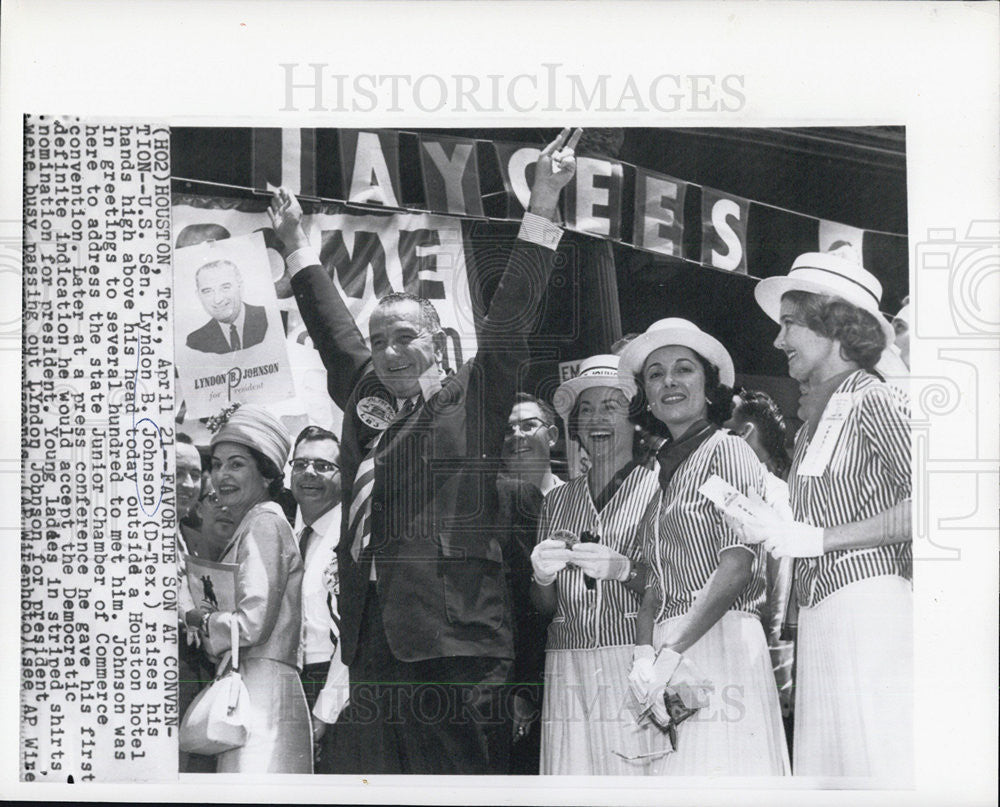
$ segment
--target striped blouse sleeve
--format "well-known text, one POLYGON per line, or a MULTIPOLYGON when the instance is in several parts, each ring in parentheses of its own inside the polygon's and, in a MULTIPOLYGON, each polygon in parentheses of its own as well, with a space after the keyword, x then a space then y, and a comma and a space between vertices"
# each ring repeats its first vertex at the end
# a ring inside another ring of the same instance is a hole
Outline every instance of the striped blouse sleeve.
POLYGON ((879 460, 885 482, 898 492, 899 501, 909 498, 912 493, 910 427, 910 417, 908 401, 903 393, 888 385, 879 384, 870 387, 861 392, 860 409, 860 423, 862 431, 871 449, 879 460))
MULTIPOLYGON (((763 467, 751 448, 740 438, 725 438, 720 443, 712 459, 711 472, 717 474, 745 495, 749 495, 750 491, 754 491, 763 498, 765 493, 765 483, 763 467)), ((738 534, 729 527, 720 511, 712 505, 711 510, 718 553, 734 547, 741 547, 756 555, 758 548, 743 543, 738 534)))
POLYGON ((637 518, 635 522, 635 529, 630 530, 622 548, 622 553, 634 562, 642 562, 649 566, 653 565, 650 553, 646 546, 647 541, 652 541, 650 511, 655 508, 658 501, 658 495, 653 495, 650 500, 637 514, 637 518))

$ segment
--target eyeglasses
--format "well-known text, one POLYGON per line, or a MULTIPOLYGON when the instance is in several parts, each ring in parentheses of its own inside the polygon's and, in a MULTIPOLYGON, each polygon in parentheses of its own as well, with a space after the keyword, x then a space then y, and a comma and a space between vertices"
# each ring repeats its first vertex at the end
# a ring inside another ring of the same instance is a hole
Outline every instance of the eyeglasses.
POLYGON ((514 436, 516 432, 526 435, 530 435, 539 429, 547 425, 541 420, 536 418, 531 418, 520 421, 510 422, 505 426, 504 433, 504 437, 509 437, 514 436))
POLYGON ((303 473, 311 466, 317 474, 326 474, 341 470, 339 466, 334 463, 322 459, 300 458, 292 460, 290 464, 293 472, 299 473, 303 473))

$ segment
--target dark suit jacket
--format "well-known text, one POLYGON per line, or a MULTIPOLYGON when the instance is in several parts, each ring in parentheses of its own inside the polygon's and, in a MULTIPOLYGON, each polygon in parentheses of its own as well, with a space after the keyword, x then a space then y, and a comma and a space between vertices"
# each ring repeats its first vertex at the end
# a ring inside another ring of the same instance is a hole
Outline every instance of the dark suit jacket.
MULTIPOLYGON (((203 352, 221 354, 233 352, 230 342, 217 321, 213 319, 188 335, 186 343, 189 348, 203 352)), ((242 348, 252 347, 264 341, 268 324, 264 307, 244 304, 245 312, 244 325, 241 341, 242 348)), ((229 326, 222 326, 227 330, 229 326)))
POLYGON ((497 483, 499 498, 499 523, 504 529, 502 544, 508 588, 513 614, 514 640, 514 660, 511 677, 518 693, 524 695, 537 707, 541 708, 546 639, 546 630, 551 618, 541 615, 531 601, 530 593, 532 578, 530 555, 537 541, 537 531, 543 496, 539 488, 502 474, 497 483))
POLYGON ((345 506, 339 553, 342 658, 349 665, 355 657, 372 556, 376 561, 378 595, 387 641, 395 657, 406 662, 451 656, 513 657, 511 611, 506 587, 497 512, 496 478, 504 428, 528 357, 527 336, 536 320, 556 252, 518 239, 480 331, 478 355, 443 381, 442 389, 410 416, 392 424, 378 443, 372 505, 372 542, 356 564, 349 552, 353 538, 347 528, 355 471, 379 433, 357 417, 356 402, 371 395, 394 401, 371 368, 369 350, 327 272, 320 266, 305 267, 291 281, 302 316, 327 368, 330 394, 344 410, 341 462, 345 506))

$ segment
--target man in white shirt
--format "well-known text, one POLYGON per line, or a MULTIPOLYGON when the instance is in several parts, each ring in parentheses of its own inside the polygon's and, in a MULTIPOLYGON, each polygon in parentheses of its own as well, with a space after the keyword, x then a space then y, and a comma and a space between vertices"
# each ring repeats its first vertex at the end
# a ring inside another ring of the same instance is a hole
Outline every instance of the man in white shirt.
POLYGON ((347 698, 347 667, 341 662, 339 648, 339 631, 335 584, 336 574, 336 546, 340 536, 341 518, 340 442, 333 433, 317 426, 307 426, 297 437, 292 460, 291 490, 299 506, 300 517, 297 537, 305 566, 302 584, 303 644, 304 666, 300 675, 313 720, 314 741, 318 743, 328 724, 334 723, 347 698))

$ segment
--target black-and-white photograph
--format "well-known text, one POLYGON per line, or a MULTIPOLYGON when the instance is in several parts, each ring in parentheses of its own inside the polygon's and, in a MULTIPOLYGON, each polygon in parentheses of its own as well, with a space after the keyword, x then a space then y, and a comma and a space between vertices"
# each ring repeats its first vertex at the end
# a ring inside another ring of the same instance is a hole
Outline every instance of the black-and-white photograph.
POLYGON ((212 418, 196 419, 178 396, 176 429, 202 458, 202 499, 177 516, 192 555, 239 566, 233 614, 200 605, 177 615, 183 624, 180 712, 226 670, 210 646, 225 647, 234 618, 250 708, 245 741, 208 759, 181 743, 181 772, 854 777, 889 784, 912 782, 912 566, 910 515, 906 138, 903 126, 742 129, 568 128, 563 129, 385 130, 171 128, 172 227, 189 247, 198 233, 220 253, 228 239, 259 231, 275 259, 274 282, 288 342, 306 347, 294 379, 326 370, 327 401, 317 410, 295 394, 269 408, 234 398, 212 418), (232 536, 216 542, 198 536, 203 507, 225 512, 232 536), (331 680, 339 711, 316 709, 331 680), (567 463, 571 445, 586 455, 586 470, 567 463), (725 488, 722 503, 702 490, 712 479, 725 488), (302 642, 289 641, 288 625, 302 623, 302 642))
POLYGON ((17 644, 17 660, 0 672, 1 797, 270 802, 640 804, 865 803, 979 803, 995 790, 996 735, 996 608, 1000 231, 995 82, 1000 11, 988 4, 816 4, 823 23, 795 3, 497 3, 131 4, 108 0, 99 13, 42 0, 4 7, 0 182, 0 341, 10 425, 0 430, 0 524, 19 544, 17 583, 0 590, 0 634, 17 644), (85 34, 89 58, 71 56, 85 34))

